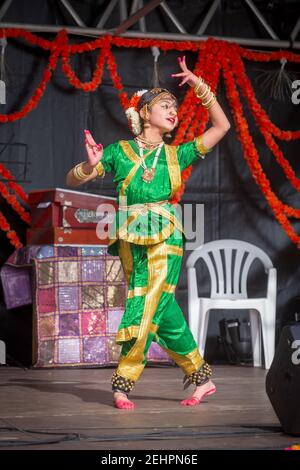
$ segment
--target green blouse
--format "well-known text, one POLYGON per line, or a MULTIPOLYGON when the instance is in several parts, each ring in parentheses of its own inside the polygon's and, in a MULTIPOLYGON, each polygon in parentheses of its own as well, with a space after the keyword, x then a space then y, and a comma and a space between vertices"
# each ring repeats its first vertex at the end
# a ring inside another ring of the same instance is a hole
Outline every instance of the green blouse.
MULTIPOLYGON (((187 167, 204 157, 211 150, 203 145, 201 135, 192 141, 176 146, 164 144, 158 158, 154 178, 149 182, 143 181, 142 176, 144 170, 140 164, 139 148, 134 140, 120 140, 105 147, 101 160, 96 167, 100 178, 104 176, 106 172, 111 172, 115 175, 113 181, 117 183, 117 205, 127 208, 119 209, 109 231, 109 245, 108 252, 113 255, 118 254, 116 241, 120 238, 133 243, 142 244, 152 244, 166 239, 176 229, 184 234, 181 222, 174 206, 168 202, 181 187, 181 172, 187 167), (152 204, 160 201, 167 201, 163 204, 152 204)), ((145 159, 146 168, 151 168, 157 150, 153 150, 145 159)))

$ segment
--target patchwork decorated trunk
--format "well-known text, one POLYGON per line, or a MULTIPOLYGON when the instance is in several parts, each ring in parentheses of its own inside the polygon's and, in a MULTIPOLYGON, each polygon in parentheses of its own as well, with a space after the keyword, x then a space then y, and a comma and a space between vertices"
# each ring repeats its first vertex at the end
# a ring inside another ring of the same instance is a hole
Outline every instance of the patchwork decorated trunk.
MULTIPOLYGON (((47 368, 52 367, 91 367, 113 365, 118 362, 121 348, 115 342, 115 338, 124 310, 127 294, 127 287, 119 258, 111 256, 107 253, 107 247, 79 247, 51 246, 45 252, 45 257, 35 256, 33 260, 34 264, 35 293, 34 304, 34 332, 33 363, 35 367, 47 368)), ((152 343, 147 358, 149 362, 173 363, 166 352, 156 343, 152 343)))
POLYGON ((99 244, 108 244, 108 239, 106 235, 109 225, 112 221, 116 210, 116 199, 109 197, 58 188, 43 190, 31 191, 28 198, 31 215, 31 227, 27 232, 27 244, 70 244, 74 245, 99 244))

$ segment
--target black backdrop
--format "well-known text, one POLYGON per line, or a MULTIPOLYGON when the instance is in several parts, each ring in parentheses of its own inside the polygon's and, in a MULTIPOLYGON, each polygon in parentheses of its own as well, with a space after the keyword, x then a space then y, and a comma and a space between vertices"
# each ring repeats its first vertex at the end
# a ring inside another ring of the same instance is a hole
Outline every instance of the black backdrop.
MULTIPOLYGON (((25 180, 21 184, 26 192, 37 188, 65 187, 65 175, 74 164, 85 159, 83 128, 88 128, 97 140, 105 146, 117 139, 132 137, 128 130, 125 116, 106 68, 101 85, 94 93, 85 93, 71 87, 62 72, 60 62, 44 95, 36 109, 23 119, 0 126, 1 161, 9 161, 7 165, 19 179, 23 179, 26 151, 29 164, 25 180)), ((228 134, 206 159, 197 163, 188 182, 182 202, 205 204, 205 242, 223 238, 233 238, 247 241, 260 247, 271 257, 278 274, 277 305, 277 338, 281 328, 281 319, 286 313, 289 300, 300 294, 300 252, 287 236, 277 222, 251 175, 245 160, 226 98, 222 79, 217 92, 218 99, 232 125, 228 134)), ((12 112, 20 108, 28 100, 39 81, 48 57, 47 53, 22 41, 9 39, 6 51, 7 81, 7 105, 1 105, 1 113, 12 112)), ((290 98, 280 101, 275 100, 259 84, 259 74, 263 71, 276 74, 280 67, 279 63, 266 64, 247 63, 246 68, 258 99, 272 121, 282 129, 291 130, 299 129, 300 119, 300 105, 293 104, 290 98)), ((153 63, 151 50, 138 50, 114 49, 120 75, 126 91, 131 95, 135 90, 151 86, 153 63)), ((246 114, 264 169, 270 179, 273 188, 283 201, 295 207, 299 206, 299 197, 288 181, 264 141, 247 109, 246 114)), ((231 34, 235 36, 255 36, 255 29, 243 11, 235 10, 235 21, 229 21, 233 14, 227 5, 226 13, 228 19, 225 23, 216 18, 209 27, 208 34, 231 34)), ((7 21, 16 21, 19 15, 27 22, 53 21, 54 11, 51 7, 51 2, 30 2, 30 8, 26 10, 24 1, 18 1, 19 11, 13 3, 7 14, 7 21)), ((160 85, 169 89, 181 99, 186 90, 180 90, 170 75, 177 70, 177 52, 162 53, 159 59, 160 85)), ((218 320, 222 318, 235 318, 236 312, 219 312, 212 315, 209 327, 208 356, 211 360, 222 357, 222 351, 217 349, 218 320)), ((73 67, 82 80, 89 80, 95 64, 96 52, 73 57, 73 67)), ((254 263, 250 274, 249 295, 261 296, 265 293, 266 279, 258 263, 254 263)), ((300 169, 300 141, 278 143, 297 175, 300 169)), ((81 190, 116 196, 112 175, 107 175, 104 180, 95 180, 81 190)), ((187 316, 187 287, 185 263, 189 252, 184 255, 181 274, 176 295, 183 310, 187 316)), ((194 22, 186 5, 198 2, 168 2, 175 10, 183 23, 191 22, 191 33, 194 22)), ((207 274, 200 269, 199 293, 209 295, 209 282, 207 274)), ((1 254, 2 263, 13 250, 0 232, 1 254)), ((92 2, 78 2, 78 11, 88 16, 92 2)), ((300 65, 290 64, 287 68, 296 78, 300 78, 300 65)), ((193 53, 186 53, 187 63, 192 68, 196 58, 193 53)), ((13 215, 0 197, 1 209, 13 220, 13 215)), ((13 227, 18 227, 24 240, 25 225, 17 221, 13 227)), ((158 19, 153 14, 149 19, 156 28, 158 19)), ((294 223, 295 230, 300 234, 300 223, 294 223)), ((111 18, 111 25, 116 24, 116 18, 111 18)), ((56 11, 57 18, 61 20, 60 13, 56 11)), ((72 41, 80 42, 78 37, 72 41)))

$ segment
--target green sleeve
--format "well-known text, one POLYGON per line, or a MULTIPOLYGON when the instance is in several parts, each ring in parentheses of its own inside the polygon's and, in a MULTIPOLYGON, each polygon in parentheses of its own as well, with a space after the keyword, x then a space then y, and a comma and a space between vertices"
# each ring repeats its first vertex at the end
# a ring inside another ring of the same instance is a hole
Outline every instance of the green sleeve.
POLYGON ((105 173, 107 173, 111 172, 115 173, 116 169, 116 165, 118 156, 118 150, 119 146, 118 142, 107 145, 104 149, 103 154, 101 159, 96 167, 98 174, 99 177, 104 177, 105 173))
POLYGON ((180 167, 181 171, 183 170, 197 161, 201 158, 204 159, 206 154, 212 150, 211 148, 207 148, 202 141, 202 134, 191 141, 182 144, 177 147, 177 154, 180 167))

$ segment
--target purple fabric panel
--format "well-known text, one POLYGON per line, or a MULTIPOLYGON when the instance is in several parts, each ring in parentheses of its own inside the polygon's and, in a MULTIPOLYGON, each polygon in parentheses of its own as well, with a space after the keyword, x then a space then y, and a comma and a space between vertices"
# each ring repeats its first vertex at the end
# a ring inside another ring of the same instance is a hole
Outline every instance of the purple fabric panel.
POLYGON ((15 308, 24 305, 32 304, 31 270, 32 269, 27 267, 21 268, 15 268, 11 266, 5 265, 1 269, 1 278, 3 289, 4 299, 7 309, 15 308))
POLYGON ((172 362, 170 358, 160 345, 155 342, 152 342, 149 349, 147 356, 147 359, 151 361, 158 361, 172 362))
POLYGON ((83 352, 84 362, 91 363, 96 363, 100 365, 107 365, 108 360, 107 337, 100 337, 84 338, 83 341, 83 352))

